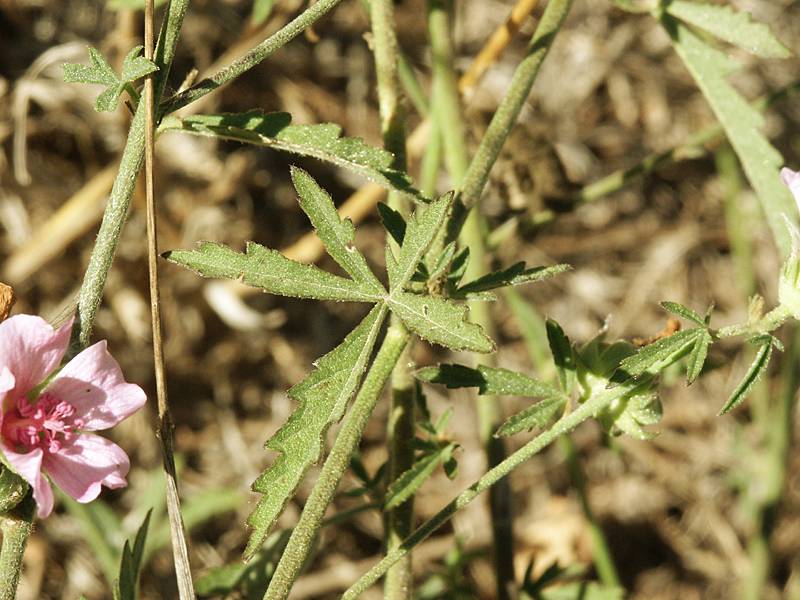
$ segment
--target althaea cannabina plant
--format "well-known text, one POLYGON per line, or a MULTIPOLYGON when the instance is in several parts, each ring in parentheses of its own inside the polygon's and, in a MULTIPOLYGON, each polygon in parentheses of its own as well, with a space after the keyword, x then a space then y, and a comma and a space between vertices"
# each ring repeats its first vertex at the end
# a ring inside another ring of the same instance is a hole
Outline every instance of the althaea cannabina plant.
POLYGON ((69 343, 72 320, 56 330, 38 316, 17 315, 0 323, 0 446, 4 463, 31 485, 39 517, 44 518, 52 512, 54 497, 47 477, 78 502, 90 502, 99 495, 101 486, 112 488, 124 487, 129 466, 128 456, 118 445, 91 432, 110 428, 137 411, 145 403, 146 397, 141 387, 126 382, 118 364, 107 350, 104 340, 85 349, 59 370, 59 366, 69 343))

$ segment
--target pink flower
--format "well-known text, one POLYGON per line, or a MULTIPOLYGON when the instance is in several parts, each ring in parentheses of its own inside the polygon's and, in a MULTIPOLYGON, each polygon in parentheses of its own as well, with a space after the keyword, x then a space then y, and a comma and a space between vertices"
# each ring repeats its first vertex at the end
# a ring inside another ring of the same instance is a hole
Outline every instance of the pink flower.
POLYGON ((780 173, 782 181, 789 189, 793 195, 800 210, 800 172, 795 172, 788 168, 782 168, 780 173))
POLYGON ((125 382, 118 364, 107 351, 104 340, 82 351, 60 370, 59 366, 69 342, 73 319, 57 330, 38 316, 17 315, 0 323, 0 446, 5 462, 31 485, 39 518, 47 517, 53 509, 53 493, 45 474, 67 494, 83 504, 98 497, 102 485, 111 488, 125 487, 129 463, 128 455, 119 447, 105 438, 88 432, 110 428, 137 411, 147 400, 141 387, 125 382))

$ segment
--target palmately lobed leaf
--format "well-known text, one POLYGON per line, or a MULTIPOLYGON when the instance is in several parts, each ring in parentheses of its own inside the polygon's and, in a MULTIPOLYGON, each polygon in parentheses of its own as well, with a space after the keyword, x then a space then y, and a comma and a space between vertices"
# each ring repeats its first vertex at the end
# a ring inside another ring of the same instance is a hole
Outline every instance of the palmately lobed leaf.
POLYGON ((331 198, 306 171, 292 166, 291 174, 294 185, 300 197, 300 205, 311 221, 328 253, 352 278, 370 288, 377 294, 385 294, 386 292, 369 267, 362 253, 353 245, 355 232, 353 224, 349 219, 341 220, 331 198))
POLYGON ((788 58, 792 53, 772 33, 767 25, 752 20, 749 13, 735 11, 732 7, 678 0, 672 0, 667 5, 666 10, 670 15, 699 28, 725 41, 740 47, 755 55, 765 58, 788 58))
POLYGON ((180 118, 175 116, 164 118, 159 130, 174 130, 254 144, 299 155, 313 157, 356 172, 374 182, 408 195, 415 200, 425 201, 424 195, 413 187, 407 174, 392 168, 393 155, 386 150, 370 146, 359 138, 341 137, 341 127, 330 123, 311 125, 291 125, 291 116, 287 113, 265 113, 259 110, 242 113, 226 113, 215 115, 199 115, 180 118))
POLYGON ((218 243, 210 242, 201 242, 196 250, 175 250, 164 253, 164 257, 171 262, 184 266, 204 277, 234 279, 276 295, 324 300, 367 302, 379 302, 382 298, 381 294, 365 284, 331 274, 316 267, 291 260, 274 250, 249 242, 244 254, 218 243))
POLYGON ((399 291, 395 291, 386 299, 391 311, 412 331, 421 338, 454 350, 467 350, 483 353, 493 352, 496 346, 480 326, 467 320, 468 308, 442 298, 399 291))
POLYGON ((248 560, 259 548, 310 466, 319 460, 323 449, 324 436, 330 426, 341 418, 348 402, 356 390, 366 369, 377 337, 387 312, 384 304, 373 308, 356 329, 351 332, 340 345, 317 361, 315 370, 304 379, 289 390, 289 396, 299 402, 289 419, 266 444, 267 448, 279 452, 274 464, 262 473, 253 484, 253 490, 264 495, 248 519, 248 523, 253 529, 244 556, 248 560))

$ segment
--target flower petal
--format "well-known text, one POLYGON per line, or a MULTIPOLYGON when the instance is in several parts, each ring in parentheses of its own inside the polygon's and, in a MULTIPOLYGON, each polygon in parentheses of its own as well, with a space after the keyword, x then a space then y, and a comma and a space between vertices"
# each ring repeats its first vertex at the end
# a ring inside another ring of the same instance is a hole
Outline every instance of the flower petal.
POLYGON ((53 493, 49 483, 42 472, 43 451, 38 448, 24 454, 16 453, 3 444, 0 447, 6 459, 15 472, 29 483, 33 491, 33 496, 37 506, 37 517, 46 518, 52 511, 54 503, 53 493))
POLYGON ((782 182, 787 186, 793 195, 800 210, 800 172, 795 172, 788 168, 785 167, 781 169, 780 174, 782 182))
POLYGON ((126 382, 117 362, 108 352, 105 341, 101 341, 84 350, 70 361, 48 385, 47 390, 76 408, 76 416, 84 420, 82 429, 90 431, 110 428, 129 416, 143 406, 146 400, 146 395, 140 387, 126 382))
POLYGON ((29 315, 16 315, 0 323, 0 366, 8 368, 15 378, 14 394, 25 394, 40 383, 57 368, 68 346, 73 321, 72 317, 60 329, 55 329, 41 317, 29 315))
POLYGON ((109 440, 100 436, 91 434, 84 434, 76 437, 72 443, 64 445, 58 452, 47 454, 44 459, 44 468, 55 484, 70 496, 79 502, 85 503, 94 500, 100 493, 101 485, 111 488, 123 487, 128 484, 125 479, 130 465, 128 457, 121 448, 109 440))

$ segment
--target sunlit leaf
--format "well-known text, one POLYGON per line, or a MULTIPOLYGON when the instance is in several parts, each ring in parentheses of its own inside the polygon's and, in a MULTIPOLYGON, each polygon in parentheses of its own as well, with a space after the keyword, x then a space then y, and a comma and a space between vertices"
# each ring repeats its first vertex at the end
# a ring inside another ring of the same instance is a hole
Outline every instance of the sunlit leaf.
POLYGON ((643 347, 636 353, 620 361, 620 369, 630 377, 637 377, 646 373, 657 374, 664 368, 688 353, 699 337, 707 333, 705 329, 700 328, 681 331, 643 347))
POLYGON ((453 297, 464 298, 474 294, 503 287, 520 285, 543 280, 557 275, 570 269, 570 265, 562 264, 544 267, 525 268, 525 262, 519 262, 506 269, 490 273, 459 287, 453 297))
POLYGON ((400 474, 387 490, 384 507, 388 511, 401 505, 414 495, 428 478, 432 475, 437 466, 451 457, 455 443, 450 443, 440 447, 433 452, 424 456, 415 462, 411 468, 400 474))
POLYGON ((442 226, 449 213, 453 196, 450 192, 427 206, 418 206, 414 213, 408 220, 405 233, 399 254, 396 260, 397 265, 396 272, 389 271, 390 287, 392 291, 396 289, 402 290, 408 283, 416 270, 424 254, 430 246, 435 236, 442 226))
POLYGON ((660 303, 660 306, 669 312, 685 319, 693 322, 702 327, 706 327, 706 322, 704 318, 700 316, 697 312, 679 303, 665 301, 660 303))
POLYGON ((713 341, 711 334, 707 330, 699 334, 690 354, 689 355, 687 366, 687 385, 691 385, 697 378, 700 374, 705 363, 709 347, 713 341))
POLYGON ((253 530, 245 552, 245 557, 250 558, 258 551, 275 522, 310 466, 319 460, 322 452, 324 435, 330 426, 341 418, 349 400, 355 392, 367 367, 370 356, 386 313, 384 304, 374 308, 340 345, 317 361, 315 370, 289 390, 289 396, 299 403, 289 419, 265 445, 268 449, 280 452, 274 464, 258 477, 253 486, 253 490, 263 495, 247 521, 253 530))
POLYGON ((723 415, 738 406, 747 396, 751 392, 753 387, 767 370, 772 354, 776 339, 767 333, 766 335, 758 336, 750 340, 751 343, 758 345, 758 349, 754 358, 750 366, 743 379, 735 389, 719 413, 719 415, 723 415))
POLYGON ((563 411, 567 399, 559 394, 558 396, 546 397, 507 419, 494 435, 497 437, 507 437, 523 431, 529 431, 535 428, 541 428, 548 424, 559 412, 563 411))

